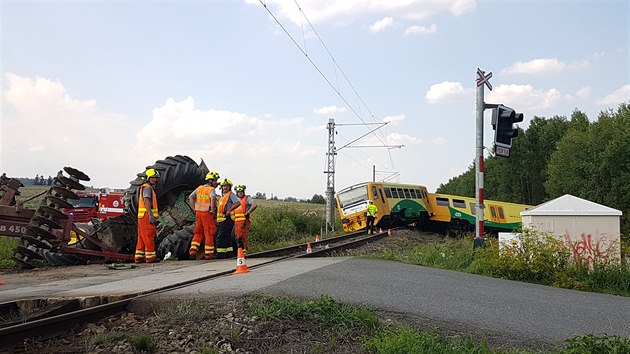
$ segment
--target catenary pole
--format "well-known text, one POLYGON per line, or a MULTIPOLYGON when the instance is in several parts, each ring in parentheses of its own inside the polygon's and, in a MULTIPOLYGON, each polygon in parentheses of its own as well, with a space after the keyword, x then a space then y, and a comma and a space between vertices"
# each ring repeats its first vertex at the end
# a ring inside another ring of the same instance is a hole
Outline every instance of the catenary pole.
POLYGON ((335 231, 334 214, 335 207, 333 206, 335 193, 335 188, 334 184, 335 180, 334 173, 335 175, 335 155, 336 155, 334 138, 335 132, 335 126, 334 119, 330 117, 328 125, 328 141, 327 164, 327 171, 323 172, 327 174, 326 203, 326 233, 335 231))

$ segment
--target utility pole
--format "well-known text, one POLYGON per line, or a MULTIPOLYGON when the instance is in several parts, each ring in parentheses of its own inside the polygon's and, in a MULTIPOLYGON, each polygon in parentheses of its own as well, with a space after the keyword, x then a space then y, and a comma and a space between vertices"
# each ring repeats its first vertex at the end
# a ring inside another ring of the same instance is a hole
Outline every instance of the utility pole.
POLYGON ((336 154, 334 137, 335 133, 335 126, 334 119, 330 118, 327 126, 328 128, 328 140, 327 163, 327 171, 323 172, 327 174, 326 203, 326 233, 335 231, 334 214, 334 210, 335 180, 334 176, 335 172, 335 156, 336 154))
MULTIPOLYGON (((326 234, 330 231, 335 232, 334 220, 336 204, 335 199, 335 157, 338 151, 344 148, 362 148, 375 147, 400 148, 404 145, 399 145, 391 146, 387 145, 367 146, 349 146, 358 140, 377 130, 389 123, 381 123, 346 124, 335 124, 333 118, 330 118, 327 126, 328 132, 327 168, 328 169, 323 172, 327 174, 326 203, 326 234), (335 144, 334 137, 336 133, 335 128, 337 126, 343 126, 345 125, 378 125, 378 127, 373 129, 361 136, 344 145, 338 149, 335 148, 335 144)), ((375 166, 373 171, 373 179, 375 179, 375 166)))

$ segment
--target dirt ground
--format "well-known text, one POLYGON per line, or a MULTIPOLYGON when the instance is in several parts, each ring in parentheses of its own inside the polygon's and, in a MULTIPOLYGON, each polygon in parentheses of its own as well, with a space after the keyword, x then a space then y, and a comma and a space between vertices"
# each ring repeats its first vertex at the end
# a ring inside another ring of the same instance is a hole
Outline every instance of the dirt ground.
MULTIPOLYGON (((21 347, 14 349, 14 353, 125 353, 140 352, 143 344, 137 340, 151 338, 150 342, 144 342, 144 347, 149 349, 152 342, 154 352, 164 353, 367 353, 362 344, 364 334, 352 329, 332 330, 318 323, 303 321, 262 321, 248 314, 248 310, 252 305, 252 298, 234 298, 229 299, 205 299, 203 304, 205 317, 200 319, 199 314, 181 310, 165 311, 164 308, 179 309, 192 306, 188 301, 151 303, 141 302, 130 306, 127 312, 115 315, 85 326, 77 327, 65 336, 47 340, 28 340, 21 347), (136 335, 135 345, 130 337, 136 335)), ((409 230, 396 230, 393 236, 384 237, 379 241, 345 253, 342 255, 360 255, 382 249, 401 250, 419 243, 443 242, 443 236, 409 230)), ((57 267, 15 272, 11 275, 22 282, 50 281, 52 277, 84 277, 102 274, 108 270, 102 265, 89 265, 64 269, 57 267)), ((382 322, 432 330, 448 336, 467 336, 471 333, 475 333, 475 329, 458 328, 453 324, 441 324, 422 319, 400 318, 398 314, 376 313, 382 322)), ((508 338, 502 338, 501 334, 483 333, 489 336, 490 344, 497 347, 508 347, 523 344, 508 338)), ((173 267, 184 262, 173 262, 173 267)))

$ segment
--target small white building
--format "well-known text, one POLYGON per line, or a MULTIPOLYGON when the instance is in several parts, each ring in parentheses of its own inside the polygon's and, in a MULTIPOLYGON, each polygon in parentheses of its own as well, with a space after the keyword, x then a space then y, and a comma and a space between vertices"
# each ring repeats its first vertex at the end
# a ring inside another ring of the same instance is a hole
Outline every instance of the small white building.
POLYGON ((595 260, 607 260, 617 263, 621 260, 620 247, 620 219, 622 212, 618 210, 580 198, 567 194, 522 212, 521 213, 523 227, 549 233, 561 239, 569 246, 574 257, 584 259, 588 265, 595 260))

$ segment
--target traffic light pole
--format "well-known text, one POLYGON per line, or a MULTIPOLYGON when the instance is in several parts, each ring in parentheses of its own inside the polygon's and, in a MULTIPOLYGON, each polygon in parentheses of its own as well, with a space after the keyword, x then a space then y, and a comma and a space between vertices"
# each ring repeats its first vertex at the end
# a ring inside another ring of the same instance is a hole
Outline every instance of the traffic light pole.
POLYGON ((475 160, 476 164, 476 218, 474 247, 484 244, 484 166, 483 145, 484 137, 483 130, 484 126, 483 122, 484 116, 484 85, 480 85, 477 87, 476 100, 476 145, 475 150, 476 156, 475 160))
POLYGON ((475 149, 476 181, 476 213, 475 236, 473 248, 485 246, 484 231, 484 164, 483 147, 484 137, 483 133, 484 129, 483 119, 486 106, 484 102, 484 83, 492 91, 492 87, 488 80, 492 77, 492 73, 487 74, 483 71, 477 68, 476 114, 476 145, 475 149))

